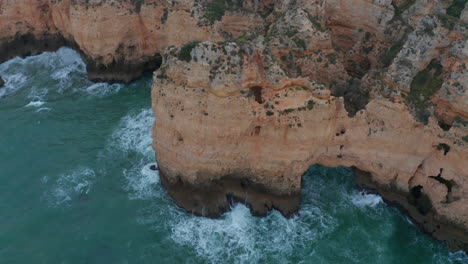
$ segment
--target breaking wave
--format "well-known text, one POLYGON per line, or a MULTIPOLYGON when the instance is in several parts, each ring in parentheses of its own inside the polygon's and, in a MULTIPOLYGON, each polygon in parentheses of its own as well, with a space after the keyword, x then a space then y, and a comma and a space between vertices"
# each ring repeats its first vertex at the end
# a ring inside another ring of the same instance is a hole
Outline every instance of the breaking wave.
POLYGON ((274 211, 264 218, 253 217, 246 206, 239 204, 233 207, 231 211, 225 214, 222 219, 212 219, 197 217, 183 217, 179 220, 173 218, 172 232, 171 237, 176 243, 191 247, 195 250, 197 255, 214 263, 268 263, 274 261, 278 263, 285 263, 290 261, 290 256, 296 251, 313 245, 332 231, 336 225, 336 221, 318 208, 308 208, 301 211, 301 216, 286 220, 279 212, 274 211))
POLYGON ((155 119, 152 109, 144 109, 137 113, 129 114, 122 119, 112 135, 112 142, 121 150, 125 152, 136 152, 146 157, 154 154, 152 147, 151 128, 155 119))
POLYGON ((378 195, 364 192, 360 192, 355 194, 354 194, 350 197, 353 204, 359 207, 374 207, 378 205, 383 203, 382 197, 378 195))
POLYGON ((130 169, 124 169, 123 173, 127 181, 125 188, 129 193, 129 199, 140 199, 145 200, 153 198, 158 197, 160 194, 156 188, 159 183, 159 173, 150 169, 151 165, 156 165, 156 163, 150 163, 138 166, 135 166, 130 169))
POLYGON ((24 74, 20 73, 3 73, 1 69, 1 64, 0 67, 0 74, 4 80, 5 82, 4 86, 0 90, 0 98, 8 96, 15 93, 25 86, 27 82, 27 78, 24 74))
POLYGON ((39 101, 32 101, 26 105, 24 106, 27 107, 39 107, 43 105, 44 103, 45 105, 45 102, 39 101))
POLYGON ((159 195, 155 187, 159 184, 159 173, 150 169, 151 165, 158 166, 154 161, 155 157, 152 145, 151 129, 155 119, 152 108, 141 110, 137 112, 131 113, 122 118, 111 136, 111 145, 124 155, 124 159, 128 155, 135 155, 135 161, 128 167, 123 169, 123 174, 127 182, 124 188, 129 194, 129 199, 151 199, 159 195))
POLYGON ((103 97, 115 94, 119 92, 124 86, 123 84, 114 84, 100 83, 96 83, 86 88, 86 90, 87 94, 98 97, 103 97))
POLYGON ((115 94, 125 87, 123 84, 93 83, 87 79, 86 66, 78 53, 71 49, 64 47, 55 52, 45 52, 39 55, 23 58, 17 57, 0 65, 0 75, 5 81, 5 86, 0 91, 0 98, 12 95, 23 90, 28 94, 27 97, 35 101, 45 101, 66 95, 77 94, 100 98, 115 94), (29 81, 34 79, 34 82, 29 81))

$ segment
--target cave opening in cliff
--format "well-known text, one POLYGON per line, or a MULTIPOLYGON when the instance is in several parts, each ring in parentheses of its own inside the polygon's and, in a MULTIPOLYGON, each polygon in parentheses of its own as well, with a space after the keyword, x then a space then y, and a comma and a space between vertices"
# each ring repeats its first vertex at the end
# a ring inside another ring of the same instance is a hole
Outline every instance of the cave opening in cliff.
POLYGON ((257 103, 262 104, 263 102, 262 96, 262 92, 263 88, 259 86, 255 86, 250 88, 250 94, 254 95, 255 100, 257 103))

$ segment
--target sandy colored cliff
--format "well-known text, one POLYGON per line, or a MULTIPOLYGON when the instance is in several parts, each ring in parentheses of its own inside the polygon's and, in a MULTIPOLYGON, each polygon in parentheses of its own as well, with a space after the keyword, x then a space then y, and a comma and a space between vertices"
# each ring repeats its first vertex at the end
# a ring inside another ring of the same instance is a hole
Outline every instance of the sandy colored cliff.
POLYGON ((466 70, 467 56, 467 8, 456 17, 446 13, 454 7, 440 2, 344 1, 324 1, 319 3, 280 4, 265 18, 266 28, 234 35, 223 43, 211 40, 166 49, 161 68, 154 73, 153 108, 157 117, 153 132, 155 149, 163 183, 179 205, 196 214, 215 216, 228 209, 230 203, 239 201, 248 204, 253 214, 264 215, 271 209, 278 209, 286 215, 294 213, 300 205, 301 176, 311 164, 354 167, 360 186, 379 192, 387 202, 399 206, 425 231, 446 242, 453 249, 466 249, 468 245, 468 216, 467 197, 468 157, 466 120, 468 111, 466 70))
POLYGON ((173 5, 167 1, 159 0, 131 1, 108 0, 75 1, 71 0, 19 0, 15 1, 1 1, 0 6, 0 62, 18 55, 25 56, 48 50, 53 50, 65 45, 70 46, 78 50, 86 62, 90 79, 108 81, 119 81, 128 82, 140 76, 146 70, 153 70, 159 66, 161 60, 160 53, 169 45, 179 45, 195 39, 216 39, 220 37, 209 28, 197 25, 197 20, 191 16, 192 1, 178 1, 173 5))

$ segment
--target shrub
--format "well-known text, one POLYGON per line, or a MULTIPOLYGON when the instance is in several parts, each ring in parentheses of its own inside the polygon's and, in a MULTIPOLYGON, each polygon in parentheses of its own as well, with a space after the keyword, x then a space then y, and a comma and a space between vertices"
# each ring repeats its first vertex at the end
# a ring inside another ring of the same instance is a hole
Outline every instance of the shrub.
POLYGON ((430 104, 430 100, 433 95, 439 90, 442 85, 443 81, 442 75, 443 71, 442 65, 434 58, 427 67, 423 70, 417 73, 417 74, 412 81, 411 86, 410 92, 406 98, 410 105, 414 107, 416 114, 417 119, 427 125, 429 114, 427 108, 430 104))
POLYGON ((313 100, 309 100, 307 104, 307 108, 308 110, 312 110, 314 106, 315 102, 313 100))
POLYGON ((453 30, 457 21, 457 18, 447 15, 443 15, 445 16, 441 16, 440 19, 441 22, 444 27, 450 30, 453 30))
POLYGON ((214 21, 219 21, 224 16, 226 9, 225 1, 223 0, 215 0, 209 3, 208 3, 206 12, 205 17, 212 23, 216 22, 214 21))
POLYGON ((244 33, 238 37, 238 38, 234 40, 235 42, 241 44, 252 40, 253 38, 252 36, 245 33, 244 33))
POLYGON ((182 46, 181 48, 178 56, 179 60, 183 60, 187 62, 190 62, 191 60, 191 51, 201 42, 197 41, 192 41, 182 46))
POLYGON ((454 16, 452 17, 460 18, 461 13, 463 10, 465 6, 468 1, 466 0, 454 0, 452 4, 452 5, 447 8, 447 15, 454 16))
POLYGON ((467 2, 467 0, 454 0, 452 4, 448 7, 446 11, 446 15, 444 15, 439 17, 443 26, 451 30, 455 27, 455 25, 460 17, 463 10, 467 2))
POLYGON ((393 45, 386 53, 382 55, 381 59, 384 66, 387 67, 392 63, 394 59, 400 51, 402 48, 404 44, 404 40, 402 39, 393 45))

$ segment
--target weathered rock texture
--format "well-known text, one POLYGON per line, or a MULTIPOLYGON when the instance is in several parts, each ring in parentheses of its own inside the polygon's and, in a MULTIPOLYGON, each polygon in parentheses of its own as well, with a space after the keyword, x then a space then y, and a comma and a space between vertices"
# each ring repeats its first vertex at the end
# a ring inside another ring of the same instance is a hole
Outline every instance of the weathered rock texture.
POLYGON ((80 51, 82 56, 86 63, 89 76, 91 80, 116 81, 127 82, 138 77, 146 70, 156 69, 160 62, 160 53, 169 45, 179 45, 194 39, 217 39, 216 34, 211 34, 212 29, 201 26, 196 26, 197 20, 190 14, 194 1, 134 0, 89 0, 85 1, 67 0, 1 0, 0 5, 0 61, 4 61, 15 56, 25 56, 56 49, 62 46, 67 45, 80 51))
POLYGON ((153 130, 153 145, 156 151, 162 183, 180 206, 196 214, 215 217, 227 210, 232 202, 246 202, 254 215, 263 215, 274 208, 287 215, 295 214, 300 204, 301 175, 312 164, 331 166, 345 165, 354 167, 359 185, 379 192, 385 200, 402 208, 423 230, 444 241, 453 249, 468 249, 468 91, 468 11, 465 0, 320 0, 316 1, 254 0, 146 0, 92 0, 88 1, 58 0, 19 0, 0 2, 0 61, 15 55, 28 55, 67 44, 80 51, 87 64, 90 79, 129 81, 148 69, 157 67, 162 56, 162 66, 155 72, 152 94, 154 111, 157 118, 153 130))
POLYGON ((301 176, 312 163, 330 166, 344 165, 354 167, 359 185, 378 191, 389 202, 405 210, 422 228, 454 249, 468 249, 468 139, 465 121, 468 117, 467 82, 467 9, 460 8, 460 14, 452 12, 456 3, 437 1, 336 1, 330 1, 262 2, 264 9, 271 7, 270 14, 261 14, 250 5, 231 9, 213 26, 223 28, 226 42, 210 41, 190 43, 181 47, 169 47, 164 54, 162 66, 155 74, 153 90, 153 108, 157 117, 153 134, 163 184, 181 206, 197 214, 215 217, 227 209, 233 200, 247 203, 255 215, 263 215, 274 207, 288 216, 299 208, 301 176), (232 28, 243 29, 243 32, 227 32, 232 28))

